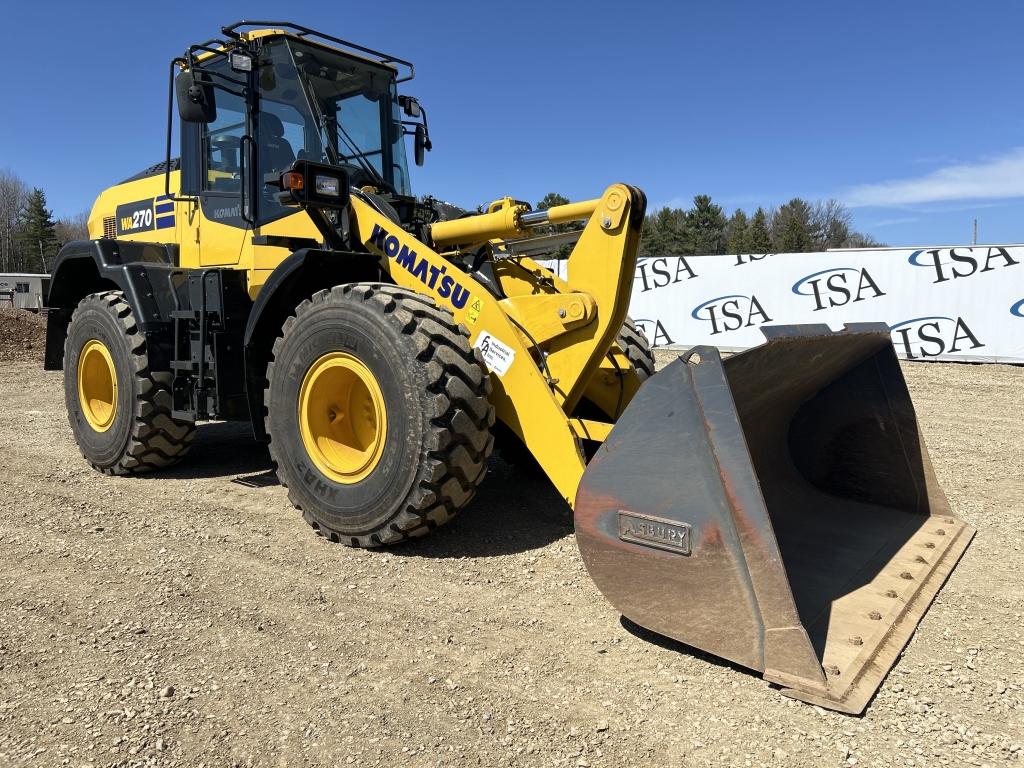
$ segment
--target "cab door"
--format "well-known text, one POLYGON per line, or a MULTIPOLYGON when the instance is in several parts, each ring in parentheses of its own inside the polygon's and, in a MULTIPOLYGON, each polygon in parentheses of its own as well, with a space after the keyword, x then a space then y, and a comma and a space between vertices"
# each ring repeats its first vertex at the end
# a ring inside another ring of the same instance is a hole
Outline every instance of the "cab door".
POLYGON ((243 97, 218 89, 216 120, 200 127, 199 155, 201 163, 198 217, 196 222, 199 260, 201 266, 229 266, 239 264, 244 252, 250 245, 251 229, 243 214, 243 186, 252 170, 249 166, 252 154, 247 145, 247 111, 243 97))

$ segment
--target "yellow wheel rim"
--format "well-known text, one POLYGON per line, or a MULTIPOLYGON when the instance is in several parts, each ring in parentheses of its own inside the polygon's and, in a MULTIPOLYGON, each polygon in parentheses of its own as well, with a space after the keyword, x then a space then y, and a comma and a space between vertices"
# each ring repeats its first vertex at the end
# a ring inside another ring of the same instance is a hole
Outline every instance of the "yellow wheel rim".
POLYGON ((383 395, 376 378, 360 360, 345 352, 332 352, 318 359, 306 373, 299 394, 298 417, 303 444, 311 460, 324 475, 337 483, 350 484, 363 480, 374 470, 381 458, 385 444, 387 421, 383 395))
POLYGON ((92 339, 86 343, 82 349, 78 365, 77 377, 79 401, 84 415, 89 425, 97 432, 105 432, 112 424, 116 415, 118 386, 116 373, 111 355, 107 347, 100 340, 92 339))

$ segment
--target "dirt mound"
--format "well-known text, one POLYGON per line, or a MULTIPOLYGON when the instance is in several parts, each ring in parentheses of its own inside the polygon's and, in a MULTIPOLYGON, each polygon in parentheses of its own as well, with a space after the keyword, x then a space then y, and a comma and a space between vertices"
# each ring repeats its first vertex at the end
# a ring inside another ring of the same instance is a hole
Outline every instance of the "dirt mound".
POLYGON ((42 360, 44 351, 46 319, 44 315, 19 309, 0 308, 0 361, 42 360))

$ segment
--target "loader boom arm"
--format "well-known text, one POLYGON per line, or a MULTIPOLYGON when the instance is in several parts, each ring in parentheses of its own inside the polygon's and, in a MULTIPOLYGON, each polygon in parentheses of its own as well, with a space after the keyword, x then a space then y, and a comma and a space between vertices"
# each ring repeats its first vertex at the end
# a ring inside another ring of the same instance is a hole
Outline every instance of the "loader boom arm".
MULTIPOLYGON (((497 203, 485 214, 432 225, 431 236, 435 244, 465 247, 494 240, 526 236, 534 224, 586 218, 587 223, 568 261, 568 281, 559 290, 499 296, 440 253, 409 234, 357 196, 351 200, 351 231, 367 250, 379 256, 383 267, 397 284, 431 295, 440 306, 445 307, 469 330, 473 346, 487 345, 484 355, 491 369, 497 415, 525 444, 566 501, 572 505, 585 467, 580 438, 594 439, 611 425, 585 424, 571 415, 608 354, 627 314, 645 204, 642 192, 622 184, 613 184, 597 199, 530 214, 527 207, 508 199, 497 203)), ((636 382, 629 382, 629 392, 636 391, 636 382)))

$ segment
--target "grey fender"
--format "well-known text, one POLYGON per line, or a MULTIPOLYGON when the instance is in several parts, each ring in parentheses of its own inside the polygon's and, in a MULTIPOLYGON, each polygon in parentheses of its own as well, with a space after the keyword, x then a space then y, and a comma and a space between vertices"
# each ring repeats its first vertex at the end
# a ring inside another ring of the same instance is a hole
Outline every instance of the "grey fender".
POLYGON ((82 298, 92 293, 107 290, 122 290, 133 311, 140 329, 152 340, 167 342, 151 344, 154 362, 158 364, 170 342, 169 325, 172 311, 175 307, 175 292, 183 280, 183 272, 175 266, 177 259, 177 245, 103 239, 70 242, 62 248, 54 261, 47 302, 49 308, 44 366, 48 370, 62 369, 64 342, 72 313, 82 298))

